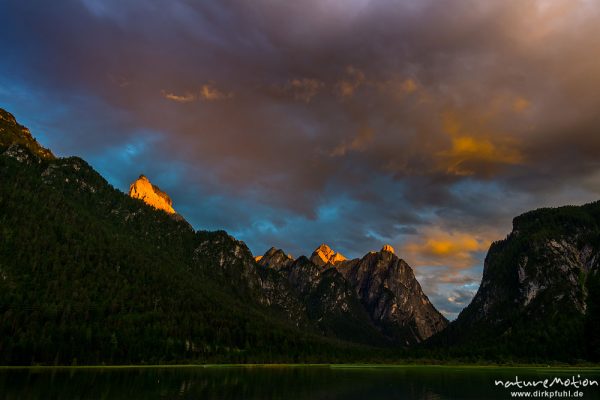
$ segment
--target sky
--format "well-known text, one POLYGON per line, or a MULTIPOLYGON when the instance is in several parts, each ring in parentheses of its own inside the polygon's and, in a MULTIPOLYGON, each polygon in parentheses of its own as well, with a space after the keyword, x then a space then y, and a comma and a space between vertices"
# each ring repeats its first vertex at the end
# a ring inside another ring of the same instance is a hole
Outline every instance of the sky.
POLYGON ((511 230, 512 218, 530 209, 600 200, 600 2, 592 0, 299 0, 295 1, 67 0, 58 2, 2 0, 0 18, 0 106, 15 115, 41 142, 59 156, 79 155, 123 192, 142 173, 172 197, 175 209, 197 229, 224 229, 246 243, 256 256, 275 246, 295 256, 308 255, 323 242, 348 257, 359 257, 388 243, 411 265, 427 296, 451 320, 466 306, 478 288, 489 243, 503 239, 511 230))

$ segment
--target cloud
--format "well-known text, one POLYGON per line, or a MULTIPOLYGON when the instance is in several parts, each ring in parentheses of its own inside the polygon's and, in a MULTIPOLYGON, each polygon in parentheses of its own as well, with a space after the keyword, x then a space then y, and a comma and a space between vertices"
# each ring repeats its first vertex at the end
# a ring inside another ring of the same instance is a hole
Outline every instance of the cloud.
POLYGON ((321 242, 329 242, 336 250, 355 258, 388 242, 414 267, 433 303, 453 314, 459 305, 448 300, 456 290, 472 290, 480 278, 486 243, 506 236, 514 216, 536 207, 583 203, 600 198, 600 137, 597 133, 600 98, 599 24, 600 3, 589 1, 450 0, 444 8, 432 0, 326 2, 315 0, 288 2, 257 1, 195 2, 176 0, 160 5, 120 0, 27 4, 8 0, 0 17, 0 105, 16 113, 46 145, 64 155, 77 154, 87 158, 120 189, 142 172, 154 176, 196 228, 225 229, 247 241, 253 252, 260 253, 274 245, 295 254, 308 254, 321 242))
POLYGON ((438 265, 447 266, 457 269, 471 268, 480 262, 479 253, 487 251, 491 243, 491 239, 477 235, 477 237, 469 233, 452 231, 448 232, 443 231, 438 228, 430 228, 420 232, 418 236, 406 242, 402 249, 402 253, 412 261, 414 265, 438 265))
POLYGON ((515 139, 498 134, 494 134, 483 122, 483 126, 465 126, 455 113, 444 113, 443 122, 444 132, 451 137, 451 149, 440 151, 438 154, 448 173, 459 175, 471 175, 481 172, 489 173, 490 169, 500 164, 518 164, 524 161, 515 139))
POLYGON ((364 83, 365 79, 365 74, 359 69, 353 66, 348 66, 345 71, 345 75, 342 79, 337 82, 336 86, 336 90, 339 95, 343 98, 352 97, 357 89, 364 83))
POLYGON ((531 104, 529 101, 522 97, 517 97, 513 102, 513 109, 515 112, 520 113, 524 112, 530 108, 531 104))
POLYGON ((317 79, 307 78, 295 78, 288 81, 284 87, 283 91, 290 94, 295 100, 302 101, 306 103, 309 103, 313 97, 317 95, 324 85, 325 84, 317 79))
POLYGON ((465 307, 470 301, 475 294, 475 291, 468 291, 457 289, 459 290, 454 290, 451 294, 447 299, 449 302, 457 305, 461 307, 465 307))
POLYGON ((481 273, 481 267, 474 267, 467 270, 456 271, 445 267, 416 268, 416 276, 424 291, 428 296, 432 302, 445 317, 451 320, 455 319, 463 308, 467 306, 477 290, 481 273))
POLYGON ((197 98, 197 96, 191 93, 186 93, 182 95, 178 95, 173 93, 162 91, 163 96, 168 100, 169 100, 180 103, 187 103, 195 101, 197 98))
POLYGON ((345 142, 335 147, 331 153, 332 156, 341 156, 345 155, 349 151, 365 151, 370 142, 373 140, 374 132, 372 129, 365 127, 360 129, 357 135, 348 143, 345 142))
POLYGON ((187 103, 194 102, 198 100, 209 101, 209 102, 230 99, 234 96, 232 92, 227 93, 220 90, 212 83, 202 84, 200 89, 197 93, 187 92, 183 94, 177 94, 161 90, 163 97, 171 101, 179 103, 187 103))
POLYGON ((466 136, 453 137, 451 149, 438 153, 447 163, 447 172, 458 175, 471 175, 477 173, 476 168, 473 164, 483 163, 490 164, 517 164, 522 162, 522 157, 519 151, 506 144, 495 144, 490 140, 466 136))
POLYGON ((418 89, 418 85, 417 84, 414 80, 409 78, 403 81, 401 87, 403 91, 409 94, 413 93, 414 92, 418 89))
POLYGON ((214 84, 209 83, 202 85, 200 92, 200 96, 203 100, 210 101, 215 101, 229 99, 233 97, 233 93, 231 92, 226 93, 215 87, 214 84))

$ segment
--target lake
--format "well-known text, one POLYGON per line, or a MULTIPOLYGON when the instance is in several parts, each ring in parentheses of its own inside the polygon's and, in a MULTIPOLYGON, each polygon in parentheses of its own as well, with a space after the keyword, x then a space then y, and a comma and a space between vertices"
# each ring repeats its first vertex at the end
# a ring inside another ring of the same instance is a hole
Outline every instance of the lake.
POLYGON ((421 399, 425 400, 458 399, 510 399, 515 388, 506 389, 494 385, 494 380, 513 381, 517 379, 535 381, 575 378, 579 383, 581 389, 574 389, 572 382, 568 388, 557 384, 547 390, 540 387, 527 391, 544 390, 550 392, 567 390, 582 392, 584 399, 600 399, 600 389, 596 387, 581 387, 585 379, 600 381, 600 369, 521 368, 426 366, 215 366, 153 367, 47 368, 0 369, 0 398, 14 400, 39 399, 209 399, 339 399, 349 400, 360 399, 421 399))

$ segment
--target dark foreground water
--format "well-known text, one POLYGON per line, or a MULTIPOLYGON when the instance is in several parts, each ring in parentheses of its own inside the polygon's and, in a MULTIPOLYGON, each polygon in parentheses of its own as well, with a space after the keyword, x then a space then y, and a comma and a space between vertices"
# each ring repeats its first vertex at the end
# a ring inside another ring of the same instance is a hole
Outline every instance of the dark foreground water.
POLYGON ((600 381, 600 369, 590 369, 455 367, 411 366, 395 367, 382 366, 372 367, 323 366, 251 367, 235 366, 229 367, 219 367, 78 368, 0 369, 0 399, 128 399, 312 399, 341 399, 348 400, 361 399, 511 399, 511 392, 521 391, 514 387, 507 389, 495 386, 494 380, 505 380, 537 381, 573 378, 579 382, 580 388, 555 383, 551 388, 544 389, 539 382, 537 388, 525 390, 531 398, 567 398, 600 399, 600 390, 598 386, 584 387, 585 379, 600 381))

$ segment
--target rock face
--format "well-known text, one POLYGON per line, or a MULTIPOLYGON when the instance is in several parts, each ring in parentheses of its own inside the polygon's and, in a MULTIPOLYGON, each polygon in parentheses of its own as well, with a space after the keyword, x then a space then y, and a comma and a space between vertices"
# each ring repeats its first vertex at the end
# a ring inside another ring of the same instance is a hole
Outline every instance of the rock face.
POLYGON ((323 267, 329 264, 334 265, 340 262, 348 260, 343 255, 332 250, 328 245, 322 244, 313 252, 309 260, 314 264, 318 266, 323 267))
POLYGON ((129 194, 130 197, 139 199, 143 201, 147 204, 157 209, 162 210, 170 214, 175 214, 175 211, 172 206, 172 201, 170 197, 158 187, 150 182, 146 176, 142 175, 130 185, 129 194))
POLYGON ((300 304, 302 318, 295 317, 298 324, 315 327, 321 334, 359 343, 382 345, 393 343, 383 335, 371 320, 349 282, 334 268, 326 268, 316 265, 303 255, 295 260, 283 251, 279 249, 271 248, 258 260, 259 264, 277 275, 267 275, 263 282, 267 290, 279 283, 279 291, 269 291, 270 303, 280 304, 291 318, 298 308, 294 303, 300 304), (280 279, 285 280, 285 285, 281 284, 280 279))
POLYGON ((579 207, 570 206, 553 209, 541 209, 524 214, 514 219, 512 232, 503 240, 493 243, 485 259, 483 277, 478 291, 470 304, 441 336, 451 344, 463 344, 470 341, 470 346, 504 348, 507 353, 528 356, 534 355, 545 357, 552 354, 555 358, 584 357, 587 350, 582 344, 598 341, 598 295, 596 291, 600 275, 600 201, 579 207))
POLYGON ((281 250, 276 248, 272 247, 262 256, 256 257, 255 260, 261 265, 265 267, 269 267, 275 269, 280 269, 288 266, 294 261, 291 255, 287 254, 281 250))
POLYGON ((360 259, 348 260, 325 245, 321 245, 313 253, 310 260, 302 257, 295 261, 286 256, 283 251, 271 248, 258 262, 263 266, 285 272, 290 283, 302 293, 316 290, 321 292, 322 301, 319 306, 327 309, 347 312, 352 309, 362 319, 366 315, 371 325, 376 327, 378 334, 390 342, 403 345, 411 345, 422 341, 446 328, 447 321, 435 308, 423 292, 410 267, 395 255, 391 246, 385 245, 380 252, 372 252, 360 259), (329 280, 330 286, 322 285, 322 280, 329 280), (358 308, 350 304, 361 304, 358 308))
POLYGON ((384 245, 381 251, 384 252, 388 252, 392 254, 395 254, 394 248, 390 245, 386 244, 387 245, 384 245))
POLYGON ((372 252, 359 259, 342 262, 334 266, 343 275, 352 286, 372 319, 385 335, 403 343, 407 345, 418 343, 443 330, 447 325, 447 319, 436 310, 422 290, 411 268, 406 262, 395 255, 391 246, 385 245, 380 252, 372 252))

